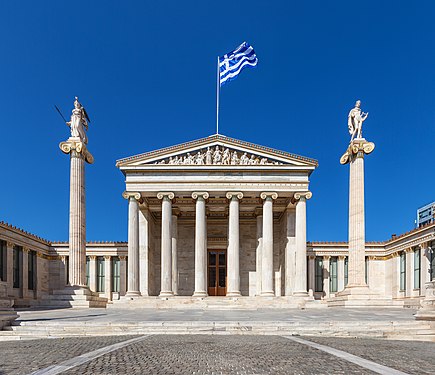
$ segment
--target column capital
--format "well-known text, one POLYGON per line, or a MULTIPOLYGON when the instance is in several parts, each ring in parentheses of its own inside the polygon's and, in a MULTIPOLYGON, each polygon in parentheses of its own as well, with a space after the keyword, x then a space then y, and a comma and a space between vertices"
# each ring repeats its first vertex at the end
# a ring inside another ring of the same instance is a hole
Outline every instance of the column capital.
POLYGON ((31 250, 27 247, 23 247, 23 252, 25 253, 27 253, 31 250))
POLYGON ((105 255, 104 258, 106 260, 111 260, 111 256, 109 255, 105 255))
POLYGON ((311 199, 312 195, 312 192, 308 191, 306 192, 298 192, 294 193, 294 195, 292 199, 293 202, 300 201, 298 200, 304 199, 306 200, 311 199))
POLYGON ((406 253, 410 253, 414 251, 412 247, 408 247, 410 248, 406 248, 405 251, 406 253))
POLYGON ((323 255, 323 260, 325 261, 329 261, 331 257, 330 255, 323 255))
POLYGON ((346 259, 346 256, 342 255, 339 255, 338 258, 338 260, 343 261, 346 259))
POLYGON ((341 156, 340 160, 340 164, 344 165, 351 161, 351 156, 362 157, 366 154, 369 154, 374 151, 375 145, 373 142, 369 142, 362 138, 363 139, 354 139, 349 145, 345 153, 341 156))
POLYGON ((79 138, 70 137, 67 141, 59 143, 59 146, 61 150, 61 151, 72 156, 76 155, 76 158, 80 153, 87 163, 92 164, 94 163, 94 159, 92 155, 88 150, 85 144, 86 143, 81 142, 79 138))
POLYGON ((89 258, 90 260, 95 261, 97 257, 96 255, 90 255, 89 258))
POLYGON ((193 192, 192 194, 192 198, 196 200, 196 199, 201 198, 203 198, 205 200, 209 198, 209 193, 207 192, 193 192))
POLYGON ((13 242, 7 241, 7 247, 9 248, 13 248, 15 245, 13 242))
POLYGON ((139 203, 142 202, 142 198, 140 193, 138 192, 134 192, 124 191, 122 195, 123 197, 124 198, 128 200, 131 198, 133 198, 139 202, 139 203))
POLYGON ((314 260, 316 257, 316 255, 309 255, 309 259, 312 260, 314 260))
POLYGON ((172 192, 158 192, 157 194, 157 198, 161 200, 162 199, 165 197, 169 197, 167 198, 171 200, 174 199, 175 195, 173 192, 172 192))
POLYGON ((243 193, 241 192, 227 192, 226 194, 226 198, 230 200, 234 197, 235 198, 239 199, 240 201, 243 197, 243 193))
POLYGON ((278 193, 274 192, 263 192, 260 194, 260 198, 264 200, 268 198, 269 197, 273 199, 274 200, 278 198, 278 193))
POLYGON ((124 255, 120 255, 119 257, 120 261, 126 261, 126 258, 128 258, 124 255))

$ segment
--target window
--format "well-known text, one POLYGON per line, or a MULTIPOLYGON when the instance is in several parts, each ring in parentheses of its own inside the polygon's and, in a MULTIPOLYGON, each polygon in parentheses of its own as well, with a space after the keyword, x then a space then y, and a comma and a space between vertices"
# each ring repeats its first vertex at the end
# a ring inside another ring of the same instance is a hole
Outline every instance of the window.
POLYGON ((120 290, 120 262, 119 257, 112 257, 111 261, 112 271, 112 291, 115 292, 119 292, 120 290))
POLYGON ((401 252, 400 255, 400 291, 404 291, 406 288, 406 256, 405 252, 401 252))
POLYGON ((344 264, 344 286, 346 287, 348 283, 348 257, 345 257, 344 264))
POLYGON ((87 287, 90 287, 90 260, 89 256, 86 256, 86 283, 87 287))
POLYGON ((13 288, 20 288, 21 286, 21 282, 20 278, 21 274, 22 254, 22 247, 20 246, 15 245, 13 248, 13 288))
POLYGON ((417 247, 415 247, 414 250, 414 289, 420 289, 421 267, 420 256, 420 249, 417 247))
POLYGON ((6 245, 7 247, 6 241, 2 240, 0 240, 0 281, 6 281, 6 258, 7 250, 6 245))
POLYGON ((35 251, 29 251, 27 257, 28 255, 28 288, 29 290, 33 290, 35 289, 36 279, 36 262, 37 260, 35 251))
POLYGON ((323 292, 323 258, 321 257, 316 257, 315 260, 315 292, 323 292))
POLYGON ((329 275, 330 273, 330 292, 337 292, 338 287, 337 270, 337 257, 331 257, 330 260, 329 275))
POLYGON ((105 266, 104 257, 98 256, 96 262, 97 260, 97 292, 104 292, 105 290, 105 266))

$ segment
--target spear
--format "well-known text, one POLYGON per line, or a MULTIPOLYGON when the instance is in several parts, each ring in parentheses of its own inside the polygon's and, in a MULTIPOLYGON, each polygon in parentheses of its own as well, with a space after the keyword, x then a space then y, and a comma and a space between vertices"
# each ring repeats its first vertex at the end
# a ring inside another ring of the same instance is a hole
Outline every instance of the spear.
POLYGON ((67 122, 67 121, 61 112, 59 108, 55 105, 54 106, 55 108, 64 121, 66 124, 67 122))

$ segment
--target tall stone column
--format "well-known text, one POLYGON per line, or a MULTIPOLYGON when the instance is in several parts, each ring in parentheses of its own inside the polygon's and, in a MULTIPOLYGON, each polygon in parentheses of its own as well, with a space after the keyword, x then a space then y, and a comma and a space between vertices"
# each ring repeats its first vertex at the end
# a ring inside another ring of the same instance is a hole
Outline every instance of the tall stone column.
POLYGON ((308 265, 308 289, 312 291, 314 294, 315 290, 315 255, 311 255, 309 256, 308 265))
POLYGON ((296 202, 296 228, 295 232, 296 242, 295 267, 295 289, 293 293, 294 296, 307 296, 308 294, 306 289, 307 277, 307 260, 306 237, 306 200, 312 197, 312 192, 306 192, 304 193, 294 193, 294 199, 296 202))
POLYGON ((414 280, 414 257, 413 248, 408 248, 404 251, 406 252, 405 258, 406 256, 406 277, 405 296, 407 297, 411 297, 412 295, 414 280))
POLYGON ((263 217, 261 213, 256 216, 257 236, 256 259, 256 294, 257 296, 261 295, 262 275, 262 242, 263 240, 262 235, 263 217))
POLYGON ((345 256, 338 256, 337 265, 338 270, 337 275, 337 286, 338 292, 342 291, 345 287, 345 268, 344 266, 345 256))
POLYGON ((105 263, 105 297, 109 299, 107 300, 112 300, 112 273, 111 260, 111 256, 107 255, 105 257, 104 255, 105 263))
POLYGON ((228 270, 227 278, 228 282, 226 295, 230 297, 236 297, 241 295, 240 290, 240 261, 239 257, 240 247, 239 218, 239 202, 243 197, 243 192, 228 192, 225 197, 229 200, 229 214, 228 247, 228 258, 227 262, 228 270))
POLYGON ((162 199, 162 203, 161 244, 161 286, 160 297, 164 297, 173 296, 172 285, 172 199, 174 199, 174 193, 170 192, 161 192, 157 194, 158 199, 162 199))
POLYGON ((126 192, 123 193, 123 197, 128 200, 129 204, 128 215, 128 283, 126 296, 131 297, 140 296, 139 281, 139 201, 141 201, 141 194, 137 192, 126 192))
POLYGON ((195 234, 195 288, 193 296, 198 297, 203 297, 207 296, 207 291, 206 287, 207 283, 207 242, 206 219, 206 200, 210 195, 206 192, 192 192, 192 198, 196 200, 196 211, 195 234))
POLYGON ((364 156, 371 153, 375 147, 374 143, 368 142, 362 138, 352 140, 347 150, 340 160, 341 165, 350 164, 349 197, 349 252, 348 275, 348 284, 345 290, 355 288, 360 289, 359 294, 362 292, 361 288, 369 290, 365 281, 365 222, 364 199, 364 156))
POLYGON ((430 244, 426 243, 422 243, 420 247, 421 269, 420 293, 420 295, 424 296, 426 291, 426 283, 431 281, 430 280, 430 263, 431 255, 428 248, 430 244))
POLYGON ((325 296, 324 295, 325 298, 329 298, 330 294, 330 256, 323 256, 323 288, 325 296))
POLYGON ((178 251, 177 247, 178 237, 178 218, 179 212, 177 211, 172 214, 172 229, 171 233, 172 247, 172 290, 174 295, 178 295, 178 281, 179 277, 178 264, 178 251))
POLYGON ((141 296, 149 296, 149 212, 147 208, 139 209, 139 264, 140 266, 139 289, 141 296))
POLYGON ((293 294, 295 283, 295 264, 296 242, 295 236, 296 218, 296 212, 294 207, 287 207, 285 214, 286 216, 286 241, 284 259, 285 257, 285 269, 284 290, 285 296, 290 296, 293 294))
POLYGON ((263 201, 263 232, 262 255, 262 287, 261 296, 274 296, 273 277, 274 273, 273 264, 273 200, 278 198, 278 194, 274 192, 264 192, 259 195, 263 201))
POLYGON ((26 247, 23 247, 22 256, 22 297, 24 298, 28 298, 28 273, 29 267, 28 263, 29 253, 30 249, 26 247))
POLYGON ((66 142, 62 142, 59 146, 63 153, 70 154, 70 201, 69 224, 69 281, 71 286, 86 287, 86 221, 85 198, 85 163, 93 164, 94 160, 93 157, 87 149, 86 144, 78 137, 70 137, 66 142))
POLYGON ((89 289, 94 292, 98 291, 97 290, 97 268, 96 255, 90 255, 89 258, 89 289))
POLYGON ((124 296, 126 294, 127 288, 127 273, 126 256, 119 256, 120 262, 120 290, 119 292, 120 296, 124 296))
POLYGON ((8 285, 8 288, 11 292, 13 288, 13 253, 14 245, 13 243, 8 241, 7 244, 6 250, 7 254, 6 259, 6 281, 8 285))

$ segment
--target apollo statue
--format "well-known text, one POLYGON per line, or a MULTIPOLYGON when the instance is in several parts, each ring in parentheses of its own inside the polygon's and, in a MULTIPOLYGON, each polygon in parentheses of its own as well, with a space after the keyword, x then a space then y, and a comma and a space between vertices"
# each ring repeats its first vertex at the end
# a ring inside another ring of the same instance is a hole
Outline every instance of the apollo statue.
POLYGON ((88 129, 88 124, 90 121, 89 117, 85 109, 79 102, 77 97, 75 97, 74 105, 74 109, 72 110, 71 119, 70 121, 65 123, 70 127, 71 133, 71 137, 78 137, 83 143, 88 144, 88 139, 86 133, 88 129))
POLYGON ((363 122, 367 119, 368 115, 368 113, 362 112, 360 108, 361 102, 360 100, 357 100, 354 108, 349 112, 348 119, 348 126, 349 132, 351 135, 351 140, 352 142, 354 138, 357 139, 361 139, 362 137, 362 126, 363 122))

